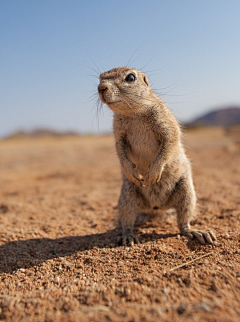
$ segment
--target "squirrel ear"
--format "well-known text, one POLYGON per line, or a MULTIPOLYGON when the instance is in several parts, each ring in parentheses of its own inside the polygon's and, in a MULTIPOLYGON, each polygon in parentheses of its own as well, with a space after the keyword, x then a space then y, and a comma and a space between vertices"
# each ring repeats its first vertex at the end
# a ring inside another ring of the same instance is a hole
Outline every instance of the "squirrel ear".
POLYGON ((149 83, 147 78, 144 74, 143 78, 144 82, 148 85, 146 86, 149 86, 149 83))

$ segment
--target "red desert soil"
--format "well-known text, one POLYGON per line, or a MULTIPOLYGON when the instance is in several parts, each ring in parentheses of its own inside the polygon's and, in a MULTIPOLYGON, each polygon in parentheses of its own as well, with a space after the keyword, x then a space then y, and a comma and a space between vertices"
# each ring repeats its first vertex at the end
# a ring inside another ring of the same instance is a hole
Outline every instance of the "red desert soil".
POLYGON ((192 160, 194 179, 199 201, 199 216, 192 225, 201 228, 211 228, 219 238, 215 246, 203 246, 180 235, 173 214, 155 217, 136 230, 142 244, 125 248, 116 244, 116 237, 121 233, 116 227, 117 211, 116 207, 121 185, 121 174, 112 136, 20 139, 0 141, 1 188, 0 193, 0 320, 5 321, 166 321, 240 321, 240 239, 239 235, 240 205, 240 149, 238 131, 233 135, 220 129, 188 131, 185 140, 188 154, 192 160))

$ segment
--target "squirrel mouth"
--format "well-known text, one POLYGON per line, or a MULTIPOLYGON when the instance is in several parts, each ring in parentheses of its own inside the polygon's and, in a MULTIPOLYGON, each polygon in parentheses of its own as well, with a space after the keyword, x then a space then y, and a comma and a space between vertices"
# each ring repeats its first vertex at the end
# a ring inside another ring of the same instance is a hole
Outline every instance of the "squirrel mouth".
POLYGON ((107 104, 111 104, 120 103, 122 101, 119 100, 117 101, 111 102, 107 102, 107 104))
POLYGON ((104 98, 103 95, 99 97, 101 98, 101 99, 104 104, 111 105, 118 103, 122 102, 120 100, 116 101, 109 101, 104 98))
POLYGON ((106 101, 103 94, 104 94, 104 92, 100 90, 98 90, 99 96, 102 102, 105 103, 106 103, 106 101))
POLYGON ((104 98, 102 93, 99 93, 100 98, 103 103, 106 104, 107 104, 106 100, 104 98))
POLYGON ((111 101, 107 100, 104 96, 104 93, 100 91, 99 92, 99 96, 101 100, 104 104, 109 104, 107 105, 112 104, 113 104, 121 102, 120 100, 115 101, 111 101))

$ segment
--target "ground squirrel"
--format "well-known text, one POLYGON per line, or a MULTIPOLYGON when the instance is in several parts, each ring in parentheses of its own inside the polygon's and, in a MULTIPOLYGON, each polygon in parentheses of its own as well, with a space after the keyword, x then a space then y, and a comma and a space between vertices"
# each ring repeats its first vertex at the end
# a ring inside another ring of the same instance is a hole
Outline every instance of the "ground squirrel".
POLYGON ((138 212, 147 212, 153 209, 167 209, 174 208, 177 213, 178 226, 182 234, 192 238, 196 237, 202 244, 211 243, 216 239, 215 235, 209 230, 204 231, 190 228, 190 221, 196 213, 196 196, 192 180, 191 166, 181 142, 181 129, 177 120, 159 97, 154 93, 149 84, 147 77, 139 70, 127 67, 118 67, 101 74, 98 90, 101 101, 109 106, 114 112, 114 121, 113 126, 117 153, 121 164, 123 176, 123 182, 118 205, 120 222, 122 226, 122 245, 132 245, 140 242, 134 234, 133 229, 136 218, 138 212))

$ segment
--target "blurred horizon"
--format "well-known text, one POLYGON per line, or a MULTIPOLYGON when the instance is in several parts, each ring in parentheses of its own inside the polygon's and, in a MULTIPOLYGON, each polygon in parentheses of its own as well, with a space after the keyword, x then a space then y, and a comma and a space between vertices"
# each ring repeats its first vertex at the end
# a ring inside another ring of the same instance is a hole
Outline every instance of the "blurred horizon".
POLYGON ((97 78, 101 72, 123 65, 128 65, 143 70, 149 77, 151 86, 157 91, 170 109, 181 122, 187 122, 212 110, 229 106, 240 106, 240 66, 239 62, 240 52, 240 2, 236 0, 229 2, 225 0, 193 2, 189 0, 151 1, 147 3, 142 0, 115 2, 103 0, 100 6, 98 1, 94 0, 90 2, 54 0, 43 2, 24 0, 20 2, 10 0, 0 2, 0 37, 1 41, 0 60, 0 138, 20 130, 27 131, 40 128, 49 128, 59 131, 74 131, 82 133, 93 133, 110 132, 112 127, 112 112, 104 105, 97 117, 97 78))
MULTIPOLYGON (((199 127, 220 127, 224 128, 239 125, 240 109, 240 105, 231 105, 218 108, 209 109, 203 114, 198 115, 190 120, 188 120, 185 122, 180 122, 182 126, 186 128, 199 127)), ((0 135, 0 140, 5 139, 17 137, 30 137, 55 136, 88 135, 108 135, 112 133, 112 127, 103 131, 93 131, 89 130, 82 133, 79 129, 68 128, 57 128, 53 126, 36 126, 38 127, 18 128, 13 131, 1 136, 0 135)))

